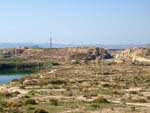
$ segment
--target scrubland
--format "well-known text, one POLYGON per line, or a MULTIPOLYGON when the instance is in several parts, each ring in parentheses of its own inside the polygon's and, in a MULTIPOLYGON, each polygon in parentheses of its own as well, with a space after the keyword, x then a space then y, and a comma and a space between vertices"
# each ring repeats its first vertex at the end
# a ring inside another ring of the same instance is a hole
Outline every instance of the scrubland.
POLYGON ((73 63, 69 62, 59 62, 59 65, 54 66, 41 71, 37 73, 31 74, 23 78, 18 80, 14 80, 8 84, 0 86, 0 112, 3 113, 149 113, 150 109, 150 66, 136 65, 137 64, 126 63, 122 65, 118 65, 113 62, 109 62, 105 61, 97 61, 77 62, 73 63))

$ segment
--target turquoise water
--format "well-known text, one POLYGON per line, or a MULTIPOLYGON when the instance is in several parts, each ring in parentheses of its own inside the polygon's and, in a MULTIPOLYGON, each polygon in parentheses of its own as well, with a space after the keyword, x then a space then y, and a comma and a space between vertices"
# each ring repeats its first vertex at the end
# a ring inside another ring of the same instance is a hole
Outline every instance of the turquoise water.
POLYGON ((32 69, 20 69, 18 70, 14 69, 10 69, 0 70, 0 85, 9 83, 11 81, 15 79, 19 79, 25 76, 26 75, 33 74, 31 73, 36 73, 37 71, 37 70, 30 68, 32 69))
POLYGON ((14 79, 19 79, 25 76, 25 74, 13 74, 11 75, 0 75, 0 85, 9 83, 11 81, 14 79))

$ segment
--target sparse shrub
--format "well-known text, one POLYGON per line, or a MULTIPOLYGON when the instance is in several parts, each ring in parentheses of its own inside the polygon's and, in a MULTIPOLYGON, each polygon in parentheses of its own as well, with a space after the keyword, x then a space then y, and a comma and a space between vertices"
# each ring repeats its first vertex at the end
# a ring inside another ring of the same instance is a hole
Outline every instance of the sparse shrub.
POLYGON ((136 91, 130 91, 130 94, 138 94, 138 92, 136 91))
POLYGON ((103 87, 110 87, 110 83, 108 82, 102 82, 99 84, 103 87))
POLYGON ((100 85, 102 87, 108 87, 117 88, 119 86, 115 83, 105 82, 101 82, 100 85))
POLYGON ((87 94, 86 94, 83 96, 87 98, 85 99, 91 99, 93 97, 91 95, 87 94))
POLYGON ((21 93, 19 91, 16 91, 12 93, 16 95, 19 94, 21 93))
POLYGON ((23 112, 17 109, 13 109, 12 108, 11 113, 23 113, 23 112))
POLYGON ((0 93, 1 96, 11 96, 11 93, 8 92, 8 90, 1 90, 0 93))
POLYGON ((18 82, 20 80, 16 79, 14 79, 10 82, 18 82))
POLYGON ((11 95, 12 96, 16 96, 21 93, 18 91, 14 91, 16 92, 12 92, 11 95))
POLYGON ((58 106, 58 100, 54 99, 51 99, 50 101, 52 106, 53 105, 58 106))
POLYGON ((96 108, 100 108, 100 105, 98 104, 92 104, 91 107, 96 108))
POLYGON ((113 107, 109 108, 113 111, 114 111, 114 108, 113 107))
POLYGON ((38 108, 33 112, 36 113, 48 113, 48 111, 43 110, 45 109, 38 108))
POLYGON ((60 64, 57 62, 52 62, 52 64, 53 66, 58 65, 60 64))
POLYGON ((147 103, 147 100, 143 98, 142 99, 138 99, 137 102, 143 103, 147 103))
POLYGON ((103 75, 110 75, 110 73, 108 72, 104 72, 103 75))
POLYGON ((131 106, 131 111, 135 111, 136 110, 135 106, 131 106))
POLYGON ((15 107, 19 107, 22 106, 22 105, 21 101, 8 101, 9 106, 15 107))
POLYGON ((30 96, 29 95, 25 95, 24 98, 30 98, 30 96))
POLYGON ((118 95, 120 94, 120 92, 115 90, 111 93, 118 95))
POLYGON ((133 102, 142 103, 147 103, 147 100, 143 98, 140 98, 136 99, 132 99, 129 101, 133 102))
POLYGON ((76 60, 71 62, 73 63, 71 64, 80 64, 80 62, 76 60))
POLYGON ((29 93, 29 94, 34 96, 37 92, 38 91, 31 90, 29 93))
POLYGON ((18 87, 21 89, 25 89, 25 87, 26 86, 22 85, 18 87))
POLYGON ((32 104, 34 105, 37 104, 35 100, 33 99, 28 99, 25 101, 25 105, 32 104))
POLYGON ((31 110, 35 110, 36 109, 35 106, 29 106, 28 109, 31 110))
POLYGON ((6 108, 4 107, 8 107, 8 105, 7 101, 1 100, 0 101, 0 106, 6 108))
POLYGON ((105 98, 101 96, 93 100, 94 103, 109 103, 109 101, 105 98))
POLYGON ((84 88, 89 88, 91 86, 90 83, 86 82, 82 82, 84 83, 81 83, 81 86, 84 88))
POLYGON ((88 61, 86 60, 85 59, 84 64, 88 64, 88 61))
POLYGON ((146 100, 150 100, 150 96, 145 97, 148 99, 146 100))
POLYGON ((51 84, 58 85, 66 84, 67 82, 63 80, 54 80, 50 82, 51 84))
POLYGON ((3 107, 0 107, 0 112, 2 112, 4 110, 3 107))
POLYGON ((61 65, 59 63, 54 61, 50 61, 50 62, 45 63, 43 67, 47 68, 48 67, 56 66, 57 65, 61 65))

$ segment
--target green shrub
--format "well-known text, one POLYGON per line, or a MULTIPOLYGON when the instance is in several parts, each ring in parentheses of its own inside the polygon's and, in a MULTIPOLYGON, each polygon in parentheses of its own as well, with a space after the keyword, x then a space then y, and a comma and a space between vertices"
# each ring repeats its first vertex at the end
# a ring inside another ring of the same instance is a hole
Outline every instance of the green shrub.
POLYGON ((135 111, 136 109, 136 107, 135 106, 131 106, 131 111, 135 111))
POLYGON ((93 100, 94 103, 109 103, 109 101, 105 98, 101 96, 93 100))
POLYGON ((25 101, 25 105, 29 104, 33 104, 33 105, 37 104, 35 100, 33 99, 28 99, 25 101))
POLYGON ((91 107, 96 108, 100 108, 100 105, 96 104, 92 104, 91 107))
POLYGON ((39 92, 32 90, 30 91, 29 92, 30 95, 34 95, 39 92))
POLYGON ((20 101, 16 101, 18 100, 14 101, 8 101, 9 106, 14 107, 18 107, 22 106, 22 102, 20 101))
POLYGON ((53 66, 58 65, 60 64, 57 62, 51 62, 53 66))
POLYGON ((80 62, 78 61, 73 61, 72 64, 80 64, 80 62))
POLYGON ((13 109, 9 112, 14 113, 23 113, 23 112, 17 109, 13 109))
POLYGON ((7 101, 1 100, 0 101, 0 106, 6 108, 4 107, 8 107, 8 105, 7 101))
POLYGON ((36 113, 49 113, 43 109, 39 108, 38 108, 33 112, 36 113))
POLYGON ((58 100, 54 99, 52 99, 50 100, 51 104, 52 105, 53 105, 57 106, 58 104, 58 100))
POLYGON ((138 92, 136 91, 131 91, 128 93, 133 94, 138 94, 138 92))

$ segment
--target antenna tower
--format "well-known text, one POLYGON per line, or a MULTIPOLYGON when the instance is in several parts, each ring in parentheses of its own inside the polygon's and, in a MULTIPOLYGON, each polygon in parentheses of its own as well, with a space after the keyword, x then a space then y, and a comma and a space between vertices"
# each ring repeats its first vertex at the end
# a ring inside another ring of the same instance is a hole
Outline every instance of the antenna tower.
POLYGON ((52 37, 50 37, 50 48, 52 48, 52 37))

